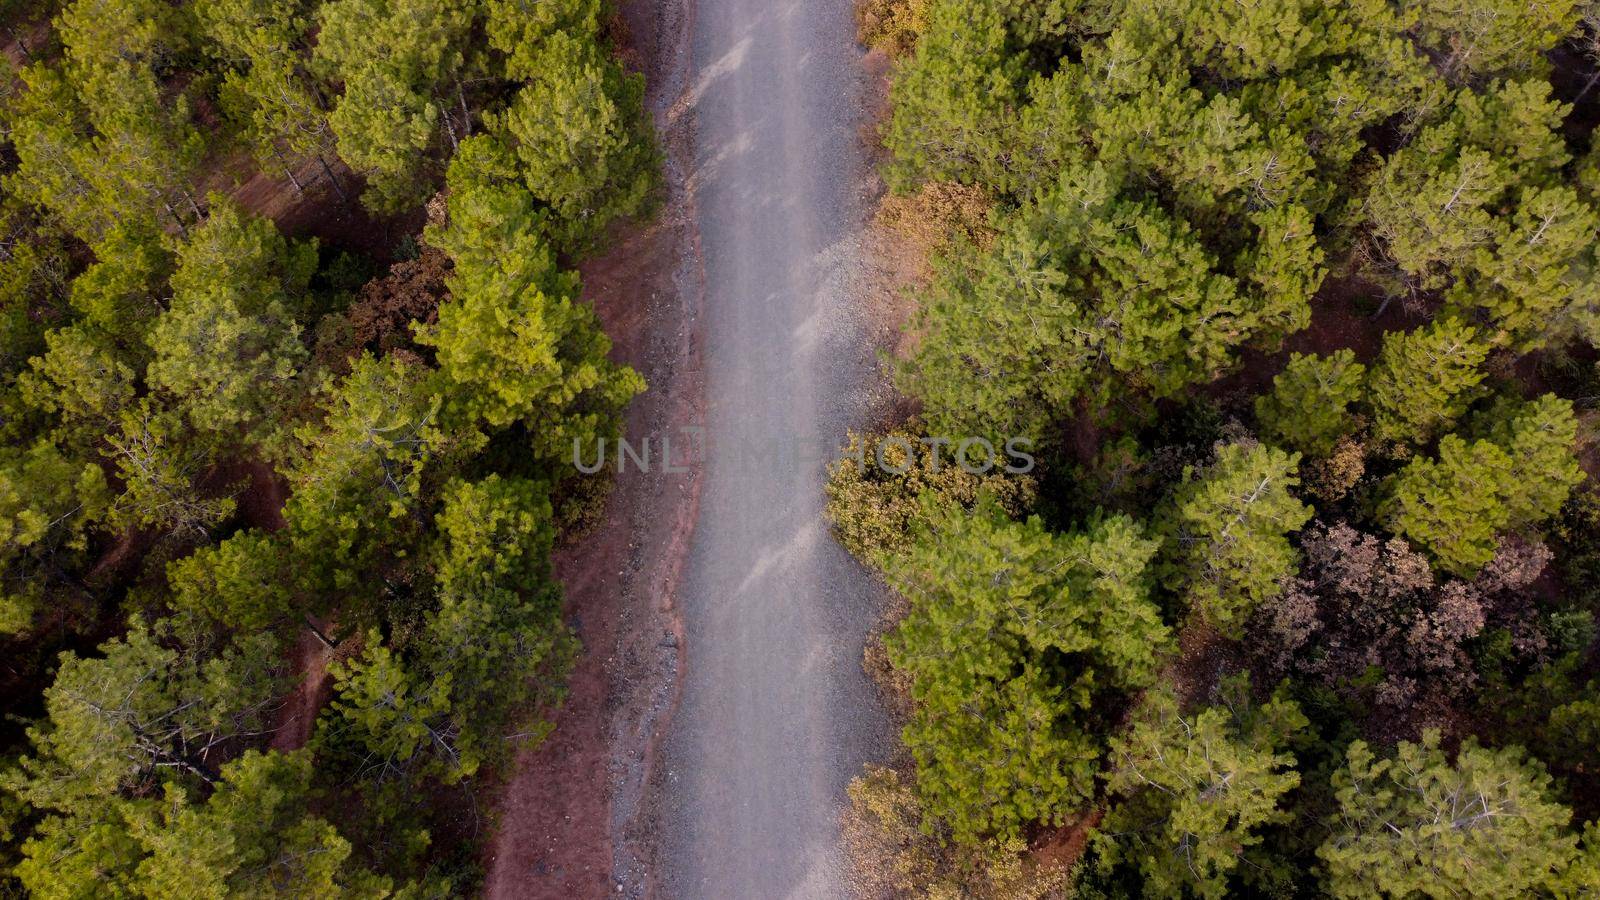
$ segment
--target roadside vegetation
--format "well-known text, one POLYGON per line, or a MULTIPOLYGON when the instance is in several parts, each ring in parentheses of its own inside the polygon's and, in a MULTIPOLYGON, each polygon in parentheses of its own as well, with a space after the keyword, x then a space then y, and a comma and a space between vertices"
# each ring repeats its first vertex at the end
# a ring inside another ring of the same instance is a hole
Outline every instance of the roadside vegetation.
POLYGON ((0 83, 0 710, 0 897, 446 897, 473 893, 489 812, 475 785, 545 735, 577 642, 563 621, 548 554, 594 491, 572 485, 566 453, 615 434, 623 406, 645 386, 636 373, 606 361, 610 346, 571 269, 617 219, 650 212, 659 165, 639 79, 615 60, 602 0, 444 4, 406 0, 21 0, 0 6, 8 66, 0 83), (329 241, 306 237, 303 225, 357 222, 329 241), (386 230, 399 246, 373 248, 386 230))
POLYGON ((1600 892, 1600 658, 1596 654, 1600 509, 1590 452, 1600 330, 1600 143, 1600 6, 1576 0, 1265 0, 1243 3, 1128 0, 874 0, 861 7, 862 39, 894 57, 883 219, 933 255, 895 377, 918 411, 892 433, 900 442, 1031 439, 1040 465, 1025 475, 888 475, 846 459, 834 468, 829 507, 844 545, 881 573, 903 603, 868 659, 905 711, 903 760, 856 781, 847 831, 870 889, 885 896, 1101 896, 1580 897, 1600 892))

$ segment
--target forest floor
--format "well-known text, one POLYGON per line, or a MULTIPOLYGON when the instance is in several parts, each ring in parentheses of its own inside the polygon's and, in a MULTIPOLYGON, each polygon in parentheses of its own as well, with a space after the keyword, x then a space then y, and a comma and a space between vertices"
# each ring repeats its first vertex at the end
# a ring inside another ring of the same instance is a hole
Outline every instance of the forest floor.
MULTIPOLYGON (((680 687, 682 630, 677 611, 677 585, 695 517, 699 487, 698 471, 670 474, 631 467, 615 481, 598 528, 557 549, 556 573, 565 588, 568 616, 585 647, 568 681, 569 694, 554 716, 555 729, 543 743, 520 754, 499 790, 497 825, 485 848, 486 892, 489 898, 647 897, 658 835, 643 802, 661 729, 680 687)), ((586 299, 593 304, 614 344, 612 357, 642 372, 650 388, 629 407, 625 435, 635 446, 660 435, 677 435, 703 421, 697 324, 703 288, 685 160, 689 142, 684 51, 690 13, 686 0, 630 0, 621 4, 619 38, 628 64, 648 77, 648 100, 667 156, 665 203, 651 222, 617 228, 607 252, 580 265, 586 299)))

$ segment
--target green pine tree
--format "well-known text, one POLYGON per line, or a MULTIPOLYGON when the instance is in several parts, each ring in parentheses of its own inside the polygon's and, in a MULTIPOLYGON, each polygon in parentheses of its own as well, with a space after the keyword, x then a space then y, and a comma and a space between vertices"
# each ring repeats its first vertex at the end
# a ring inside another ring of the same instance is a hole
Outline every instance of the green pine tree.
POLYGON ((1385 334, 1382 351, 1368 382, 1369 399, 1374 411, 1374 436, 1381 440, 1423 444, 1449 429, 1479 395, 1478 387, 1484 375, 1480 367, 1490 348, 1480 339, 1477 330, 1453 318, 1443 318, 1410 332, 1385 334))
POLYGON ((1488 750, 1469 737, 1452 760, 1439 746, 1439 732, 1430 730, 1419 744, 1401 741, 1393 758, 1378 759, 1363 740, 1350 745, 1345 766, 1334 774, 1333 786, 1338 809, 1328 823, 1332 834, 1317 851, 1327 875, 1323 887, 1334 897, 1391 896, 1513 898, 1539 895, 1551 890, 1576 856, 1576 839, 1568 829, 1573 814, 1552 798, 1551 781, 1541 764, 1528 760, 1518 748, 1488 750))
POLYGON ((1310 519, 1313 511, 1294 497, 1300 456, 1260 444, 1234 443, 1219 447, 1214 461, 1201 471, 1187 470, 1163 513, 1159 526, 1164 542, 1166 586, 1184 594, 1191 614, 1231 634, 1239 634, 1254 607, 1280 593, 1285 579, 1294 574, 1299 557, 1287 538, 1310 519))
POLYGON ((1322 456, 1330 453, 1338 439, 1355 429, 1356 421, 1350 407, 1362 398, 1366 368, 1355 360, 1353 350, 1343 349, 1326 356, 1292 354, 1282 373, 1275 377, 1273 391, 1255 400, 1255 411, 1268 437, 1309 456, 1322 456))
POLYGON ((1504 498, 1517 487, 1511 480, 1513 462, 1500 446, 1482 439, 1469 444, 1458 435, 1447 435, 1439 444, 1437 461, 1423 457, 1414 458, 1393 480, 1393 491, 1383 510, 1390 528, 1429 552, 1441 569, 1457 574, 1469 575, 1493 558, 1498 536, 1512 521, 1504 498))
POLYGON ((907 597, 912 610, 887 641, 891 662, 910 679, 915 711, 903 735, 917 761, 918 792, 929 812, 947 824, 959 841, 1013 834, 1028 822, 1059 822, 1090 796, 1101 744, 1081 723, 1097 696, 1108 690, 1139 688, 1151 682, 1167 633, 1149 596, 1146 566, 1157 548, 1131 520, 1119 517, 1096 521, 1082 534, 1052 535, 1037 518, 1017 524, 988 502, 975 510, 928 510, 930 522, 905 551, 881 559, 889 583, 907 597))
POLYGON ((247 215, 231 204, 214 199, 212 214, 181 248, 171 283, 173 294, 170 306, 153 324, 148 340, 153 357, 146 374, 152 386, 168 392, 195 428, 241 438, 249 445, 271 447, 280 422, 302 391, 298 377, 308 355, 295 316, 316 261, 315 243, 290 245, 270 221, 247 215))
POLYGON ((656 188, 660 159, 643 105, 643 78, 628 74, 617 61, 593 42, 560 34, 547 39, 526 63, 528 81, 493 125, 504 128, 527 190, 554 214, 546 224, 561 251, 571 253, 591 246, 615 218, 642 213, 656 188))
POLYGON ((429 232, 429 239, 452 256, 456 267, 449 283, 453 299, 440 308, 436 325, 418 332, 418 342, 434 348, 448 392, 449 412, 467 422, 483 422, 495 430, 521 422, 535 438, 534 454, 543 461, 570 459, 575 442, 586 448, 617 431, 621 408, 645 386, 638 374, 605 358, 611 347, 591 308, 579 301, 576 276, 560 270, 541 231, 543 215, 531 194, 515 185, 511 160, 490 137, 479 135, 468 142, 452 166, 449 226, 429 232))
POLYGON ((1192 716, 1181 716, 1176 696, 1168 688, 1147 693, 1128 735, 1113 740, 1108 789, 1118 798, 1101 824, 1096 841, 1102 866, 1109 868, 1123 861, 1136 868, 1147 894, 1165 896, 1195 895, 1212 899, 1230 896, 1230 877, 1262 839, 1260 829, 1292 820, 1283 797, 1301 783, 1288 742, 1309 723, 1295 703, 1277 695, 1261 707, 1251 703, 1248 678, 1242 675, 1223 683, 1224 703, 1203 708, 1192 716))
POLYGON ((326 78, 344 86, 329 116, 341 158, 369 180, 364 202, 380 212, 396 212, 423 199, 429 192, 433 180, 427 173, 428 157, 443 132, 455 146, 469 122, 457 118, 458 107, 466 104, 459 94, 467 63, 465 47, 475 20, 474 7, 417 0, 331 0, 319 8, 314 66, 326 78))

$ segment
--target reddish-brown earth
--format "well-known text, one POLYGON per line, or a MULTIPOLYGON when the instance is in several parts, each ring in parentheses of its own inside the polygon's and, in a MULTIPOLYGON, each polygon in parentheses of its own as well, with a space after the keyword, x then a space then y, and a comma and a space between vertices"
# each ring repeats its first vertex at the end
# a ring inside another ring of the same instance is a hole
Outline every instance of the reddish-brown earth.
POLYGON ((216 154, 206 161, 200 192, 218 191, 255 214, 271 218, 284 234, 299 238, 314 237, 325 245, 362 252, 383 263, 394 261, 396 249, 405 237, 414 237, 421 230, 426 211, 419 209, 398 216, 378 217, 368 212, 359 201, 365 183, 336 158, 330 158, 327 173, 316 160, 302 161, 294 167, 302 188, 297 190, 282 169, 261 168, 249 155, 237 152, 230 155, 216 154), (337 179, 342 196, 327 175, 337 179))
MULTIPOLYGON (((333 658, 333 651, 307 629, 299 631, 292 659, 293 667, 299 678, 294 689, 277 710, 274 717, 272 738, 270 744, 273 749, 287 752, 303 747, 308 743, 318 714, 331 695, 331 685, 327 669, 329 663, 333 658)), ((318 623, 325 631, 327 623, 318 623)))
POLYGON ((1252 397, 1270 390, 1275 376, 1280 373, 1292 353, 1327 355, 1341 349, 1352 349, 1357 359, 1369 365, 1375 360, 1381 347, 1383 335, 1389 332, 1409 330, 1425 323, 1428 318, 1404 303, 1394 302, 1384 305, 1382 289, 1355 277, 1338 277, 1329 275, 1311 300, 1311 318, 1307 327, 1285 338, 1280 347, 1270 352, 1248 348, 1240 353, 1240 364, 1229 374, 1205 386, 1203 392, 1211 397, 1242 396, 1252 397))
POLYGON ((1105 807, 1096 807, 1070 824, 1047 832, 1030 851, 1032 862, 1043 868, 1071 869, 1080 859, 1106 812, 1105 807))

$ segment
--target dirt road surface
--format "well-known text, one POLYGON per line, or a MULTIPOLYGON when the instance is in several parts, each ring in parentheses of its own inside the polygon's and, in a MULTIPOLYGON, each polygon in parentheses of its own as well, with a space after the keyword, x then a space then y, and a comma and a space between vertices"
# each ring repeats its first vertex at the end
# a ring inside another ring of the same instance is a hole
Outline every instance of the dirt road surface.
POLYGON ((862 136, 865 77, 854 38, 851 0, 694 0, 688 106, 693 118, 692 184, 705 287, 702 327, 706 435, 700 503, 679 598, 685 633, 683 690, 661 752, 656 803, 661 829, 654 884, 663 898, 797 898, 849 896, 837 839, 845 786, 866 761, 884 758, 889 739, 887 721, 860 664, 864 639, 880 606, 869 576, 831 539, 823 513, 824 467, 850 428, 863 425, 878 378, 857 291, 868 173, 862 136))

